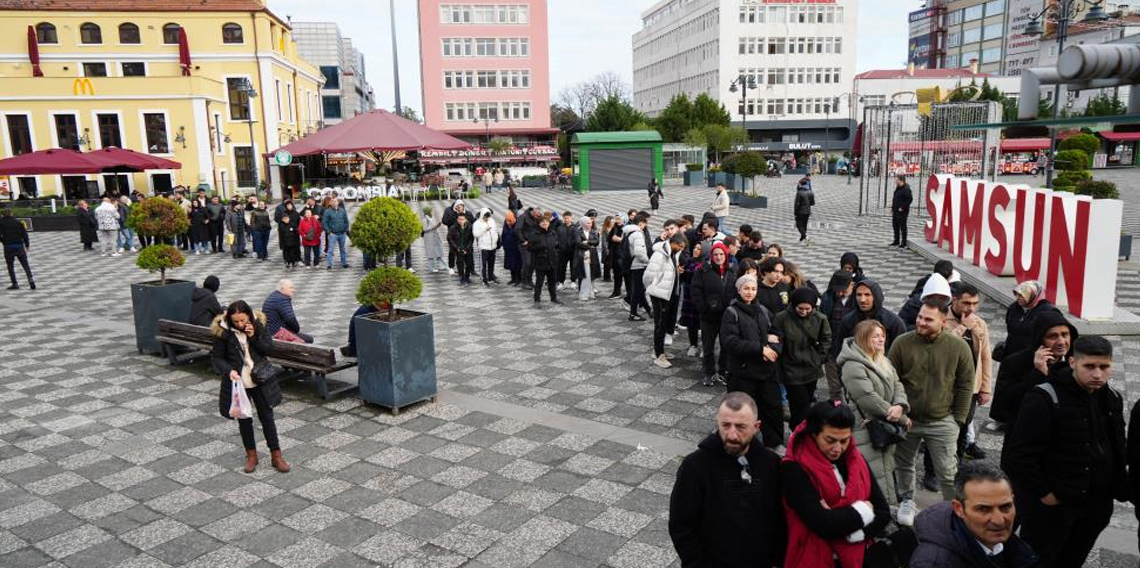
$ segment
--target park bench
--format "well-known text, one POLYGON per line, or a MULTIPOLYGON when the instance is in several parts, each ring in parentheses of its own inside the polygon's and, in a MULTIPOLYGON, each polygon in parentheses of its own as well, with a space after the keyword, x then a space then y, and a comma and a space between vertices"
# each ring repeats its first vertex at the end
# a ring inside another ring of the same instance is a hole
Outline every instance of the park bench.
MULTIPOLYGON (((318 394, 326 400, 343 393, 358 389, 356 385, 350 385, 330 390, 327 383, 327 375, 356 366, 355 360, 342 359, 338 362, 334 348, 307 344, 295 343, 273 340, 273 348, 267 359, 287 370, 297 371, 300 376, 311 375, 315 378, 318 394)), ((164 351, 172 365, 178 365, 212 350, 214 338, 210 328, 161 318, 156 338, 163 346, 164 351), (187 348, 191 351, 180 350, 175 347, 187 348)))

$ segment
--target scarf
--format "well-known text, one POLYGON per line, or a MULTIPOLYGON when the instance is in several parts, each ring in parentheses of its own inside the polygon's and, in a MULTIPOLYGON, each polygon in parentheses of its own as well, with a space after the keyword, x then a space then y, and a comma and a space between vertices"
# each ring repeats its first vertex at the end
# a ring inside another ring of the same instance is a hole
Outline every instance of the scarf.
MULTIPOLYGON (((871 493, 871 479, 868 465, 856 448, 854 440, 840 459, 845 461, 848 473, 845 486, 841 488, 835 467, 819 449, 812 437, 804 433, 805 423, 801 423, 791 436, 784 461, 795 461, 806 473, 823 501, 832 509, 847 507, 856 502, 869 500, 871 493)), ((830 568, 836 566, 835 557, 842 568, 862 568, 867 542, 850 543, 844 538, 826 540, 812 532, 784 500, 784 506, 788 527, 788 545, 784 565, 800 568, 830 568)))

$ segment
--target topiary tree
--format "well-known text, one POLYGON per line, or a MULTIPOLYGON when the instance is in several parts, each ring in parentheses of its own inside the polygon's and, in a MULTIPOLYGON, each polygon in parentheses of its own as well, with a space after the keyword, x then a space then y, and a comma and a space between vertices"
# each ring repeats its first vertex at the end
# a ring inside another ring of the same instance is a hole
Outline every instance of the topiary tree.
POLYGON ((733 166, 734 174, 747 178, 750 186, 748 194, 752 197, 756 197, 757 193, 755 187, 755 177, 767 173, 768 166, 767 161, 760 153, 752 151, 747 151, 736 154, 733 166))
POLYGON ((189 229, 189 222, 185 212, 179 204, 167 198, 161 197, 153 197, 141 201, 132 206, 127 221, 127 225, 141 235, 153 238, 157 244, 146 247, 141 251, 136 260, 136 265, 145 270, 160 273, 160 284, 166 285, 165 270, 182 267, 186 260, 178 248, 170 244, 176 235, 184 233, 189 229))
POLYGON ((1082 150, 1076 149, 1066 149, 1058 152, 1056 156, 1056 169, 1064 171, 1076 171, 1087 170, 1089 167, 1089 155, 1082 150))
MULTIPOLYGON (((1058 150, 1063 151, 1079 150, 1086 153, 1088 164, 1091 164, 1094 156, 1101 149, 1101 144, 1098 138, 1094 135, 1086 133, 1081 133, 1062 140, 1058 146, 1058 150)), ((1086 167, 1080 169, 1088 169, 1088 165, 1086 167)))
POLYGON ((368 274, 358 287, 357 298, 362 304, 367 304, 386 309, 389 321, 395 319, 395 303, 410 301, 418 298, 422 291, 422 285, 418 278, 406 269, 388 266, 388 258, 406 249, 420 236, 421 226, 417 216, 407 204, 394 198, 378 197, 371 200, 361 207, 352 223, 350 233, 352 244, 385 265, 368 274))

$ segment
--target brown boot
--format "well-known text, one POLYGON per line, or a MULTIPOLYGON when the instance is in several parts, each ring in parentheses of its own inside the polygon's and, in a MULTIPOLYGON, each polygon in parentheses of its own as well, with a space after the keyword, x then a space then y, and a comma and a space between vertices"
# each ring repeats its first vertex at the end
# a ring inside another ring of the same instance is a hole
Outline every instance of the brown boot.
POLYGON ((259 462, 258 455, 256 450, 246 450, 246 460, 245 465, 243 469, 244 473, 250 473, 254 472, 259 462))
POLYGON ((290 466, 283 458, 280 450, 270 450, 271 458, 271 464, 276 470, 282 473, 288 473, 290 470, 290 466))

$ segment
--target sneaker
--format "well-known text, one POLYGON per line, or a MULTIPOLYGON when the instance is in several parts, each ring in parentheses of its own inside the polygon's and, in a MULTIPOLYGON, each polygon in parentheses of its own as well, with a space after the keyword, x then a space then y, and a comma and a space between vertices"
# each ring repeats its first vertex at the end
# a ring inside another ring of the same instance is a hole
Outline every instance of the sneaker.
POLYGON ((687 326, 684 325, 680 323, 677 323, 676 326, 677 329, 684 331, 688 329, 687 326))
POLYGON ((16 284, 10 285, 12 286, 7 287, 7 290, 18 290, 19 288, 20 287, 16 284))
POLYGON ((431 271, 434 275, 434 273, 438 273, 439 271, 439 269, 432 269, 431 271))
POLYGON ((897 523, 902 526, 912 527, 917 513, 917 507, 915 501, 911 499, 908 499, 901 502, 896 515, 897 523))
POLYGON ((414 274, 416 273, 415 269, 409 267, 407 270, 411 273, 414 274))
POLYGON ((556 286, 556 290, 559 291, 563 290, 565 287, 566 286, 562 283, 558 283, 556 286))
POLYGON ((641 322, 645 321, 645 319, 638 315, 628 315, 628 320, 632 322, 641 322))
POLYGON ((121 256, 121 253, 117 252, 110 254, 111 257, 117 257, 121 256))
POLYGON ((138 251, 138 248, 132 246, 130 250, 133 253, 138 251))
POLYGON ((117 253, 122 253, 126 250, 124 248, 120 247, 117 249, 117 253))
POLYGON ((29 282, 29 287, 31 290, 35 290, 36 288, 36 284, 33 282, 29 282))
POLYGON ((550 300, 551 303, 557 305, 561 305, 563 304, 560 300, 556 299, 554 299, 550 300))
POLYGON ((686 350, 686 355, 690 357, 695 357, 699 355, 699 348, 696 346, 691 346, 686 350))
POLYGON ((653 363, 662 368, 668 368, 672 367, 672 363, 666 358, 664 354, 662 354, 654 359, 653 363))
POLYGON ((971 443, 966 447, 964 452, 965 456, 971 459, 977 459, 979 460, 986 459, 987 453, 975 443, 971 443))
POLYGON ((714 386, 715 382, 711 376, 705 376, 702 382, 702 386, 706 387, 710 387, 714 386))
POLYGON ((456 273, 454 269, 453 268, 449 268, 448 270, 448 274, 453 277, 456 273))
POLYGON ((673 345, 673 336, 670 334, 666 334, 664 337, 664 345, 669 346, 673 345))

